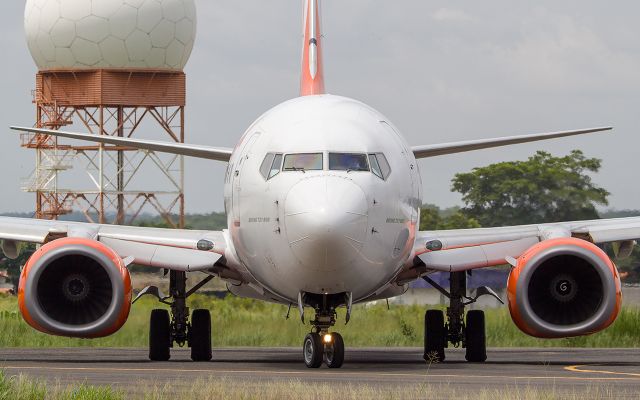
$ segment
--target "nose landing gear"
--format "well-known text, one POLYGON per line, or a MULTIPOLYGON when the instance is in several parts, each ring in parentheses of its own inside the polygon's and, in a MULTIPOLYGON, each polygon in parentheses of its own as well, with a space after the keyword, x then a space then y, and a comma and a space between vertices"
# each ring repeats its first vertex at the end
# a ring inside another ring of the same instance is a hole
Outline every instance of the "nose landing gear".
MULTIPOLYGON (((346 305, 350 309, 350 297, 345 295, 323 295, 301 294, 299 298, 300 302, 300 309, 304 310, 302 305, 305 301, 313 304, 316 312, 315 319, 310 323, 313 327, 313 331, 306 335, 303 344, 303 353, 305 364, 308 368, 319 368, 323 362, 330 368, 339 368, 343 366, 345 353, 343 336, 336 332, 329 332, 329 329, 335 325, 336 319, 336 313, 335 308, 340 304, 342 298, 346 299, 346 305)), ((304 315, 301 310, 301 316, 304 323, 304 315)))

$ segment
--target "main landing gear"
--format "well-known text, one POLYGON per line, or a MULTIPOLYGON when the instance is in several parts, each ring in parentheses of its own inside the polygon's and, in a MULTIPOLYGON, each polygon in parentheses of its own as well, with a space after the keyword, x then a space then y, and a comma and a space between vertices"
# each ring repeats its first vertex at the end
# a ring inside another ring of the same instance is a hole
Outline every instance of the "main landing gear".
POLYGON ((180 347, 187 345, 191 348, 191 360, 196 361, 210 361, 212 357, 212 341, 211 318, 209 310, 203 309, 194 310, 189 321, 189 309, 186 305, 186 299, 214 277, 210 275, 187 292, 186 287, 186 273, 179 271, 170 271, 170 296, 165 296, 155 287, 145 288, 136 298, 134 302, 144 295, 154 295, 161 302, 170 306, 171 311, 164 309, 156 309, 151 312, 149 331, 149 359, 153 361, 168 361, 170 357, 170 349, 175 343, 180 347))
POLYGON ((470 362, 486 362, 486 343, 485 320, 484 312, 480 310, 471 310, 466 313, 466 323, 464 319, 465 306, 475 302, 481 295, 490 295, 503 302, 489 287, 478 288, 475 297, 467 297, 467 272, 452 272, 450 276, 450 292, 443 288, 427 276, 422 278, 450 299, 450 304, 446 311, 446 322, 444 312, 440 310, 428 310, 425 315, 425 326, 424 359, 429 363, 445 361, 445 350, 450 342, 455 347, 461 346, 466 349, 465 359, 470 362))
MULTIPOLYGON (((303 344, 303 353, 305 365, 309 368, 319 368, 323 362, 330 368, 339 368, 343 366, 345 353, 343 336, 336 332, 329 332, 330 328, 335 325, 336 319, 336 308, 341 302, 342 296, 328 295, 318 295, 306 294, 300 296, 300 305, 302 310, 303 301, 309 301, 315 307, 315 319, 310 323, 313 327, 312 332, 306 335, 303 344)), ((346 315, 350 315, 350 297, 345 295, 348 310, 346 315)), ((304 323, 304 314, 301 310, 301 318, 304 323)))

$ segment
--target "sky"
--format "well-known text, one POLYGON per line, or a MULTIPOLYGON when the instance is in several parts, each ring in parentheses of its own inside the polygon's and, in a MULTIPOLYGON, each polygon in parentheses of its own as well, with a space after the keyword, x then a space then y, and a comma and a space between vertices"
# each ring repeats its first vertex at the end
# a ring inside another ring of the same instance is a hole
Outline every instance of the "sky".
MULTIPOLYGON (((640 29, 640 1, 621 0, 615 4, 594 0, 540 0, 536 2, 507 0, 467 1, 385 0, 323 0, 325 80, 328 92, 358 99, 379 110, 398 126, 411 145, 427 144, 608 125, 616 127, 614 133, 591 135, 420 160, 425 202, 443 206, 462 205, 460 195, 449 190, 454 174, 499 161, 525 159, 539 149, 561 156, 576 148, 603 160, 603 168, 593 181, 611 192, 610 206, 621 209, 640 209, 640 187, 637 182, 637 154, 640 149, 640 29)), ((302 1, 296 0, 196 0, 198 11, 198 36, 186 70, 188 87, 186 116, 187 142, 208 145, 233 147, 246 128, 264 111, 298 94, 300 61, 302 1)), ((3 56, 0 73, 0 168, 4 192, 0 200, 0 212, 33 211, 36 196, 21 191, 21 182, 34 169, 34 153, 19 147, 19 136, 5 128, 11 125, 33 125, 35 112, 31 97, 36 69, 27 49, 23 29, 24 0, 3 1, 0 17, 0 44, 3 56)), ((224 163, 187 159, 185 188, 187 212, 223 211, 224 163)))

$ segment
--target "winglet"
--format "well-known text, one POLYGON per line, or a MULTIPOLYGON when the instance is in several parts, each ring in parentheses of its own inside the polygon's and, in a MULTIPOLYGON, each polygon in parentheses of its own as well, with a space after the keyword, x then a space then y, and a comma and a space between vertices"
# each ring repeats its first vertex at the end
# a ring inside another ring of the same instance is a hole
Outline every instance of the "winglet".
POLYGON ((322 49, 322 38, 320 22, 320 9, 319 0, 305 0, 304 19, 304 36, 302 62, 301 81, 300 95, 303 96, 325 94, 322 49))

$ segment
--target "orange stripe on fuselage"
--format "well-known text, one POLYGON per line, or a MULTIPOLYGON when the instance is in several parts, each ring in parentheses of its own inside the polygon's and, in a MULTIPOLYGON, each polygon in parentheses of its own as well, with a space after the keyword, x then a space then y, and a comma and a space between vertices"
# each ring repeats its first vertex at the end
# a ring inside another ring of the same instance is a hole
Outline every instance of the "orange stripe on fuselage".
POLYGON ((319 0, 307 0, 305 8, 305 20, 303 50, 300 95, 304 96, 325 94, 324 77, 321 37, 319 0), (312 56, 315 52, 315 57, 312 56))

